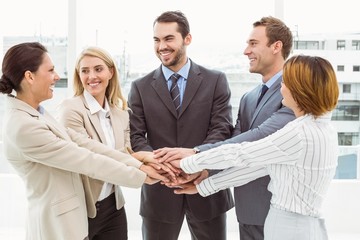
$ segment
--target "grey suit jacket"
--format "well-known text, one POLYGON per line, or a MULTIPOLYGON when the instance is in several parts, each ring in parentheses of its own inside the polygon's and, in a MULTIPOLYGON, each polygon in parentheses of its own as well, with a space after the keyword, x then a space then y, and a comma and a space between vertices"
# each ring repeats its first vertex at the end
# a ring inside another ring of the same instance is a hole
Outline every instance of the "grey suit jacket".
MULTIPOLYGON (((164 77, 160 67, 142 78, 133 82, 129 95, 129 105, 133 112, 130 116, 131 142, 134 151, 145 150, 149 151, 164 147, 186 147, 190 148, 200 144, 217 142, 229 138, 232 130, 230 95, 230 90, 224 73, 207 69, 192 62, 180 112, 178 117, 164 77)), ((171 223, 179 221, 182 217, 184 212, 184 199, 186 198, 189 207, 193 215, 200 220, 209 220, 233 207, 233 201, 230 190, 226 190, 205 198, 198 195, 175 195, 171 189, 156 183, 155 185, 142 187, 140 212, 142 216, 158 221, 171 223)))
MULTIPOLYGON (((293 112, 289 108, 282 106, 282 96, 280 92, 282 77, 280 77, 265 94, 257 107, 256 106, 257 101, 261 87, 260 85, 247 93, 241 98, 236 125, 233 133, 233 137, 224 141, 213 144, 206 144, 198 147, 203 151, 225 144, 232 143, 240 143, 246 141, 254 141, 265 137, 273 133, 284 126, 290 121, 295 119, 293 112)), ((235 205, 237 217, 239 223, 254 225, 264 225, 265 219, 269 210, 271 194, 267 189, 270 178, 266 176, 239 187, 234 188, 235 205)))
MULTIPOLYGON (((59 110, 59 120, 63 125, 83 134, 93 139, 106 144, 106 139, 98 118, 97 115, 92 115, 83 95, 76 97, 64 100, 60 105, 59 110)), ((110 107, 110 118, 114 132, 115 144, 115 149, 126 153, 128 148, 131 148, 130 141, 130 135, 129 116, 128 112, 116 107, 110 107)), ((85 175, 82 175, 87 205, 88 215, 91 219, 96 216, 96 208, 95 204, 100 194, 104 182, 97 179, 93 179, 85 175)), ((123 207, 125 202, 120 186, 115 186, 116 207, 119 209, 123 207)), ((139 167, 139 161, 129 156, 125 155, 122 161, 129 166, 139 167)))
POLYGON ((46 111, 42 114, 24 102, 13 97, 6 97, 6 115, 4 127, 4 148, 5 156, 18 174, 24 181, 26 189, 28 203, 27 240, 75 240, 84 239, 88 233, 86 205, 82 182, 79 173, 88 175, 94 178, 120 185, 127 184, 131 187, 140 187, 146 178, 146 174, 134 167, 130 167, 116 160, 122 159, 124 154, 107 147, 103 144, 85 137, 71 129, 67 130, 52 117, 46 111), (117 174, 121 171, 125 174, 117 174))

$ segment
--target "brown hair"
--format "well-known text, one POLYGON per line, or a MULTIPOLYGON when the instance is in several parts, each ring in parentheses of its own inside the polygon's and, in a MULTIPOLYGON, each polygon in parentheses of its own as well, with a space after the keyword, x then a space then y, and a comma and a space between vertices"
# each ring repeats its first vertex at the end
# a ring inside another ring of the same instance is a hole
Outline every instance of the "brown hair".
POLYGON ((271 16, 268 17, 264 17, 260 19, 260 20, 253 23, 253 27, 261 26, 265 26, 266 28, 266 35, 269 41, 267 45, 268 47, 272 44, 277 41, 281 41, 283 45, 282 50, 282 55, 285 61, 287 59, 289 55, 292 48, 293 40, 292 33, 290 30, 281 20, 271 16))
POLYGON ((5 55, 3 60, 2 67, 2 75, 0 79, 0 93, 10 94, 13 90, 17 91, 21 91, 20 84, 24 77, 26 71, 36 72, 41 64, 43 60, 44 54, 47 53, 47 49, 40 43, 36 42, 28 42, 15 45, 8 50, 5 55))
POLYGON ((80 69, 80 63, 82 59, 86 56, 94 57, 102 59, 104 61, 108 68, 113 69, 113 77, 109 80, 109 84, 106 89, 105 95, 108 101, 110 106, 117 106, 122 108, 123 110, 127 109, 127 102, 121 91, 120 82, 117 66, 116 66, 115 62, 109 53, 108 54, 105 50, 98 47, 88 47, 82 51, 76 62, 74 76, 73 84, 74 90, 74 95, 77 96, 82 95, 84 91, 84 88, 80 79, 79 73, 80 69), (120 106, 120 101, 121 99, 122 105, 120 106))
POLYGON ((330 62, 320 57, 313 56, 297 55, 299 56, 294 56, 288 59, 285 63, 283 71, 283 82, 290 91, 299 108, 307 114, 309 113, 316 117, 320 116, 325 113, 334 109, 337 104, 339 93, 337 78, 330 62))
POLYGON ((183 38, 184 39, 190 32, 190 28, 189 23, 185 15, 180 11, 168 11, 163 13, 154 20, 153 27, 157 22, 161 23, 165 23, 176 22, 178 25, 178 32, 180 32, 183 38))

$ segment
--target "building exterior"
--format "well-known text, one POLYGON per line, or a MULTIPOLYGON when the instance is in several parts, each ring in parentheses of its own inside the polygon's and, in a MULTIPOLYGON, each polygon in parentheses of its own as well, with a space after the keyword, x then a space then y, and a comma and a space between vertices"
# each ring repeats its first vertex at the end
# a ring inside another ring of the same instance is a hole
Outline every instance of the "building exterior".
POLYGON ((321 34, 305 36, 298 36, 295 33, 293 54, 297 54, 314 55, 323 57, 330 61, 337 75, 340 93, 338 105, 334 111, 332 117, 333 122, 338 132, 340 154, 338 171, 335 178, 350 179, 354 179, 359 178, 360 174, 359 160, 360 152, 359 131, 360 133, 360 58, 360 33, 349 33, 347 34, 331 34, 321 35, 321 34))

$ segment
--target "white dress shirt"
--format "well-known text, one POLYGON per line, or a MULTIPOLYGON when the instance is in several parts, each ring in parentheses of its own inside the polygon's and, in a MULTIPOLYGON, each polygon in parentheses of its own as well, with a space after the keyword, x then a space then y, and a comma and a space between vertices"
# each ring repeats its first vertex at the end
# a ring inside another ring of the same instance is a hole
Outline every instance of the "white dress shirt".
POLYGON ((207 169, 225 169, 219 174, 214 175, 204 180, 196 186, 201 196, 207 196, 226 188, 239 186, 266 175, 269 175, 271 179, 268 188, 272 195, 271 203, 273 207, 283 210, 316 217, 321 215, 321 205, 336 169, 338 156, 338 144, 337 133, 330 123, 331 114, 329 113, 315 119, 312 115, 302 116, 289 123, 283 128, 263 139, 253 142, 246 142, 239 144, 227 144, 183 159, 180 163, 181 168, 188 173, 192 173, 207 169))
MULTIPOLYGON (((95 114, 98 116, 100 123, 102 129, 106 139, 106 143, 103 144, 105 144, 113 149, 115 149, 115 140, 113 130, 110 119, 109 110, 110 110, 108 102, 106 98, 105 99, 105 106, 103 109, 102 107, 92 95, 85 90, 84 93, 84 97, 87 104, 92 115, 95 114)), ((113 184, 108 183, 104 183, 98 199, 98 201, 100 201, 104 199, 110 195, 113 191, 113 184)))

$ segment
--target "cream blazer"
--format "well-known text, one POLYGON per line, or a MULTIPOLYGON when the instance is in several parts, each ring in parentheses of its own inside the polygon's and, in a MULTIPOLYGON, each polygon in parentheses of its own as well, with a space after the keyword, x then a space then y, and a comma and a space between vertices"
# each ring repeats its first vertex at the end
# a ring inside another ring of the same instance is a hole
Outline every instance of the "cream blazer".
POLYGON ((24 102, 9 95, 6 99, 6 112, 4 128, 4 150, 5 156, 25 183, 28 206, 26 240, 83 240, 88 234, 88 225, 84 190, 80 174, 84 174, 108 182, 129 187, 138 188, 145 182, 146 174, 139 170, 140 162, 134 167, 129 166, 126 162, 134 162, 131 156, 111 149, 100 143, 92 140, 70 129, 66 129, 51 116, 46 111, 42 114, 24 102))
MULTIPOLYGON (((83 95, 64 100, 60 105, 59 110, 59 121, 66 127, 68 127, 93 139, 106 144, 106 139, 98 117, 97 115, 92 115, 83 95)), ((110 106, 110 119, 114 133, 115 145, 115 149, 120 151, 126 153, 128 149, 131 149, 130 138, 129 116, 128 112, 119 108, 110 106)), ((96 208, 95 204, 100 194, 104 182, 87 176, 82 176, 84 186, 87 205, 88 216, 93 219, 96 215, 96 208)), ((120 186, 115 186, 116 208, 119 209, 124 206, 125 201, 120 186)), ((139 163, 134 158, 133 161, 128 161, 128 165, 135 166, 139 163)))

